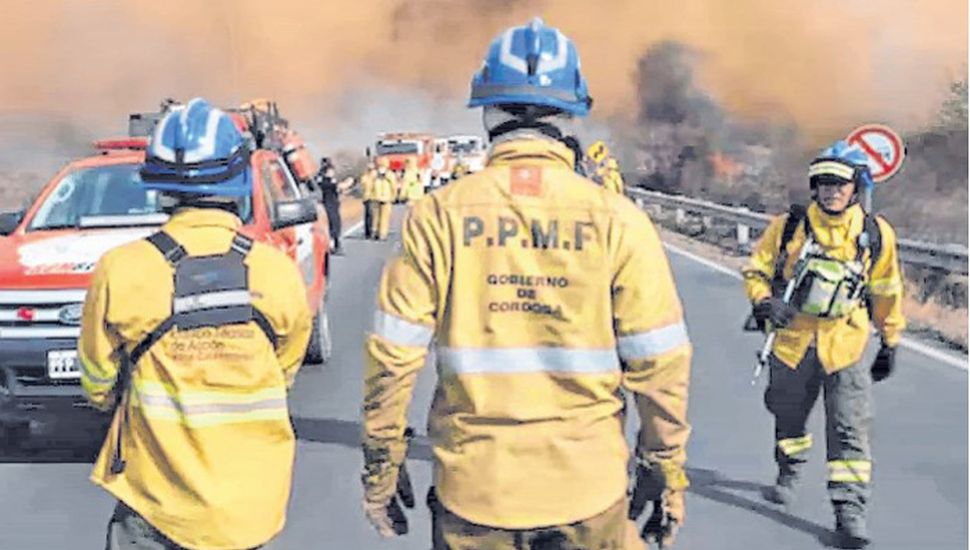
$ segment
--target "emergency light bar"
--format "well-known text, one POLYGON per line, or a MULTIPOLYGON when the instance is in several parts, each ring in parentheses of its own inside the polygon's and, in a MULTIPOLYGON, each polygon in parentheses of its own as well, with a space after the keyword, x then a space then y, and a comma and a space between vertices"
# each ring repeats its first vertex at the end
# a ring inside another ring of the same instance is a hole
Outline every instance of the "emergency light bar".
POLYGON ((105 152, 116 150, 145 150, 147 147, 147 138, 120 138, 116 139, 107 139, 95 141, 94 146, 97 150, 105 152))

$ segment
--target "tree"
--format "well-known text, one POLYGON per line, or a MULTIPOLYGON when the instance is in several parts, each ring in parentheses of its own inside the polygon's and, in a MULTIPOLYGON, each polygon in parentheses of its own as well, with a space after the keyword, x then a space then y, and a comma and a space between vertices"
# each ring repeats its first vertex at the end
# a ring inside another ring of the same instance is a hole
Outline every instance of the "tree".
POLYGON ((968 126, 968 83, 966 78, 955 80, 950 85, 947 95, 939 109, 937 117, 937 125, 940 130, 967 130, 968 126))

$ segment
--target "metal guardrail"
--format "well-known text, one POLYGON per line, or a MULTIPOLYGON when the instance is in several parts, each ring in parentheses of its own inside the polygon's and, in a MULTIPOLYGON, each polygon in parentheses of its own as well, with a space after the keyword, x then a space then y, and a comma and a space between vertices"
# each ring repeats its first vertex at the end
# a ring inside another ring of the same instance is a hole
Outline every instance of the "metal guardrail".
MULTIPOLYGON (((634 188, 627 190, 628 195, 640 204, 654 204, 664 208, 674 209, 679 223, 687 211, 736 224, 738 241, 742 246, 749 243, 751 228, 762 230, 766 228, 773 216, 748 210, 744 208, 732 207, 697 199, 634 188)), ((968 248, 961 245, 952 244, 940 245, 905 239, 898 239, 898 247, 901 261, 906 264, 922 267, 937 269, 956 274, 968 275, 968 248)))

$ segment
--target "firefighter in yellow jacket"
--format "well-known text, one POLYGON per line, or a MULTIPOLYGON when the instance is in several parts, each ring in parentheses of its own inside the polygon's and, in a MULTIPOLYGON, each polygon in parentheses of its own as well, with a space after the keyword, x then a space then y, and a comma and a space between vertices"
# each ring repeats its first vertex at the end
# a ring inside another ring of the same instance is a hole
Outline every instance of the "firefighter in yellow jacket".
POLYGON ((406 533, 407 523, 398 498, 410 492, 398 475, 406 453, 405 420, 414 384, 432 342, 436 343, 438 384, 428 423, 434 456, 434 488, 430 495, 434 549, 644 548, 634 523, 650 503, 658 513, 642 536, 670 543, 684 519, 685 449, 689 433, 686 414, 691 350, 679 300, 663 248, 649 218, 636 207, 574 172, 574 154, 562 141, 571 118, 587 114, 590 102, 572 41, 537 19, 527 26, 510 28, 511 54, 501 55, 501 37, 493 43, 484 68, 473 80, 470 107, 484 106, 484 120, 492 145, 486 168, 418 201, 404 224, 400 254, 387 265, 379 287, 375 325, 366 342, 364 421, 364 509, 369 520, 384 537, 406 533), (635 456, 638 464, 633 504, 627 502, 629 450, 624 435, 624 389, 633 394, 641 423, 635 456), (558 52, 568 52, 564 68, 533 66, 532 75, 503 64, 510 60, 543 59, 558 52), (558 84, 558 88, 534 84, 540 76, 558 84))
POLYGON ((113 422, 92 473, 92 480, 119 500, 108 528, 107 549, 183 548, 190 549, 251 549, 263 545, 283 529, 296 447, 287 407, 287 390, 301 363, 309 339, 311 318, 300 272, 290 257, 239 233, 241 222, 234 213, 241 198, 251 194, 249 155, 244 141, 228 116, 197 98, 163 118, 148 148, 142 175, 146 188, 159 191, 176 208, 169 222, 151 237, 111 250, 98 262, 85 303, 79 347, 82 386, 93 406, 114 412, 113 422))
POLYGON ((784 504, 790 501, 813 440, 805 424, 820 391, 824 391, 829 492, 836 516, 836 528, 842 546, 857 548, 867 545, 866 517, 872 469, 869 436, 871 417, 871 383, 888 377, 894 369, 896 349, 906 322, 900 311, 903 287, 894 230, 884 219, 868 215, 857 202, 864 185, 871 185, 864 152, 839 141, 813 161, 808 172, 814 199, 807 211, 796 209, 772 222, 757 245, 744 272, 748 297, 754 305, 754 319, 777 330, 770 365, 770 379, 764 401, 775 418, 775 458, 779 469, 775 484, 766 494, 767 499, 784 504), (870 313, 883 342, 872 366, 860 364, 870 333, 870 313), (783 299, 783 287, 795 279, 793 298, 786 303, 783 299))
POLYGON ((398 178, 389 168, 389 163, 386 158, 382 157, 377 160, 377 172, 373 180, 373 189, 372 198, 374 202, 374 208, 372 238, 376 240, 386 240, 389 233, 391 213, 398 187, 398 178))
POLYGON ((424 185, 421 179, 420 171, 418 171, 416 159, 412 158, 408 158, 406 164, 401 180, 401 198, 410 204, 412 204, 419 199, 424 196, 424 185))
POLYGON ((459 153, 454 166, 452 170, 451 179, 453 181, 462 178, 470 172, 467 162, 464 160, 463 155, 459 153))
POLYGON ((374 233, 375 221, 377 207, 374 198, 374 183, 377 175, 376 166, 373 161, 368 161, 365 171, 360 175, 361 196, 364 207, 364 222, 363 220, 365 238, 370 239, 374 238, 374 233))
POLYGON ((585 156, 586 172, 592 180, 600 184, 604 184, 603 180, 606 172, 606 163, 610 153, 608 146, 602 140, 598 140, 591 145, 587 150, 585 156))
POLYGON ((620 195, 624 195, 624 182, 620 173, 618 164, 615 158, 610 157, 606 162, 606 166, 602 178, 604 188, 620 195))

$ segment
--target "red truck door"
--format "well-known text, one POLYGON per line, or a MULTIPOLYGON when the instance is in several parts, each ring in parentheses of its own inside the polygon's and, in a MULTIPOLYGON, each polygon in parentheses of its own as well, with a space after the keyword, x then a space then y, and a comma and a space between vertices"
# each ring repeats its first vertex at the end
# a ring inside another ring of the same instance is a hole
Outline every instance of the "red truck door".
MULTIPOLYGON (((284 251, 297 262, 308 288, 313 286, 315 274, 313 243, 312 224, 303 224, 298 226, 272 231, 270 236, 273 243, 284 251)), ((273 205, 280 201, 293 201, 301 198, 292 177, 288 174, 280 159, 276 158, 266 159, 263 165, 264 192, 268 191, 270 216, 271 222, 273 218, 273 205)))

